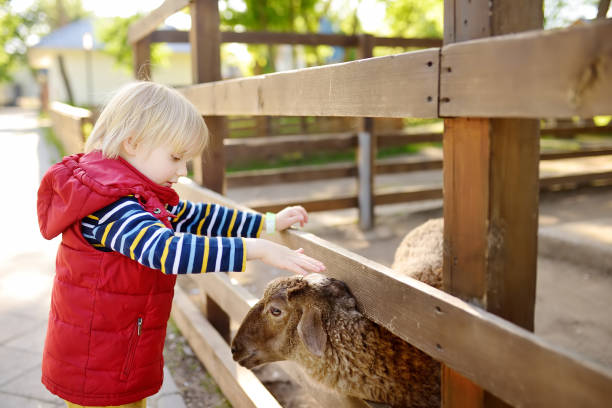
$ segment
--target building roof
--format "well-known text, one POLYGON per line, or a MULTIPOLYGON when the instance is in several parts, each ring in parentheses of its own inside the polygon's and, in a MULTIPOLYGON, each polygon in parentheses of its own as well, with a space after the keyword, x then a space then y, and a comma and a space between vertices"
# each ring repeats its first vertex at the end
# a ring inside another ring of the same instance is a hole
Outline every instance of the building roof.
MULTIPOLYGON (((36 44, 31 48, 62 49, 83 49, 83 35, 86 33, 91 33, 93 38, 93 50, 102 50, 104 45, 96 36, 96 31, 94 26, 95 20, 90 18, 75 21, 57 29, 45 36, 36 44)), ((167 43, 168 48, 174 53, 186 53, 190 52, 190 43, 167 43)), ((174 29, 171 27, 164 27, 164 29, 174 29)), ((103 24, 104 20, 96 20, 103 24)))

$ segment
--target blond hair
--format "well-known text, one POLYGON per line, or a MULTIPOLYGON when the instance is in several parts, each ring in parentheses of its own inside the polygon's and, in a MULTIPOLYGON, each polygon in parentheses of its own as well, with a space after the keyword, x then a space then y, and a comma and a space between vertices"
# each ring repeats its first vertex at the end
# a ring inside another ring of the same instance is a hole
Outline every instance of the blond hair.
POLYGON ((191 102, 177 91, 164 85, 143 81, 130 83, 120 88, 106 105, 96 123, 85 145, 85 153, 100 149, 106 157, 115 158, 120 154, 122 142, 130 137, 133 143, 151 150, 162 145, 169 145, 173 147, 175 153, 189 158, 194 157, 202 152, 205 147, 208 137, 208 130, 203 119, 191 102))

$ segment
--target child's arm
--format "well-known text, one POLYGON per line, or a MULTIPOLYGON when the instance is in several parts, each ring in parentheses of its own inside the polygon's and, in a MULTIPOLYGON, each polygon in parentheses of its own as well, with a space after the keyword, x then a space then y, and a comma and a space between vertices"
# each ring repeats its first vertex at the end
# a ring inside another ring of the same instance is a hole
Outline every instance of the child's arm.
POLYGON ((177 206, 169 207, 168 211, 177 216, 171 222, 171 223, 176 232, 186 232, 199 235, 231 237, 245 237, 253 238, 258 237, 261 232, 263 215, 252 212, 245 212, 214 204, 200 203, 196 203, 181 200, 177 206))
POLYGON ((209 238, 188 233, 175 236, 173 230, 164 226, 161 222, 144 210, 134 198, 126 197, 84 219, 81 224, 83 235, 92 245, 102 250, 111 250, 116 251, 150 268, 158 269, 167 274, 202 273, 216 271, 244 271, 246 259, 259 259, 271 265, 297 273, 320 272, 324 268, 321 263, 303 254, 301 250, 293 251, 283 246, 268 241, 257 239, 217 237, 209 238))

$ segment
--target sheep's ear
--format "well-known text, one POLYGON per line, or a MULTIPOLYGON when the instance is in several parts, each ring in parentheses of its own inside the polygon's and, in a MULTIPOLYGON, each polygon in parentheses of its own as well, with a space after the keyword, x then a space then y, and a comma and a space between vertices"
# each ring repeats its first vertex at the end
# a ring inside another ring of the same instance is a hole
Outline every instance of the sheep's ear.
POLYGON ((325 351, 327 336, 323 326, 321 312, 318 308, 312 307, 305 310, 304 311, 297 327, 298 334, 303 343, 310 352, 315 355, 321 357, 325 351))

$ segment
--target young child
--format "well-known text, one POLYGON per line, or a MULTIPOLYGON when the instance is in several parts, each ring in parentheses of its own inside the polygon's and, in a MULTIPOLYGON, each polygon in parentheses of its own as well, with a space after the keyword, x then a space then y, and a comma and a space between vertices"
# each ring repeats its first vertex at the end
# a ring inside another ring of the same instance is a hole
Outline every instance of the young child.
POLYGON ((259 237, 265 223, 268 232, 283 230, 296 223, 303 225, 308 217, 303 207, 288 207, 274 216, 243 212, 216 205, 181 201, 171 186, 181 176, 186 176, 186 162, 204 149, 208 133, 203 119, 190 102, 175 90, 150 82, 136 82, 121 88, 105 107, 85 146, 86 153, 66 157, 47 171, 39 187, 37 208, 41 233, 48 240, 62 233, 62 240, 58 250, 47 335, 43 352, 42 383, 53 393, 67 401, 69 407, 88 406, 145 406, 145 398, 159 391, 163 376, 163 347, 176 276, 182 274, 222 271, 243 271, 247 260, 259 259, 270 265, 297 273, 321 272, 325 269, 322 263, 305 255, 301 249, 295 251, 259 237))

